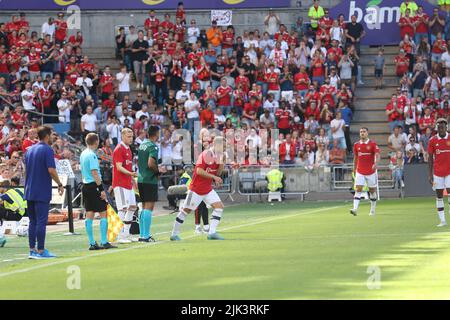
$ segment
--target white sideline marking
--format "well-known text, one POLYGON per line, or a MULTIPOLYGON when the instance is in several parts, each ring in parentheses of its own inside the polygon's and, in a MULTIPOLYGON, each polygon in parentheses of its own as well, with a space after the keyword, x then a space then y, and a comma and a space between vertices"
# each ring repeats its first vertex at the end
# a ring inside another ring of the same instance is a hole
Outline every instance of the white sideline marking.
MULTIPOLYGON (((9 272, 4 273, 0 273, 0 278, 22 273, 36 270, 56 265, 68 263, 83 260, 88 258, 123 252, 147 247, 160 244, 171 242, 172 241, 160 241, 148 244, 139 245, 126 248, 122 249, 110 249, 106 251, 78 257, 63 259, 59 259, 53 262, 42 264, 27 268, 16 270, 9 272)), ((327 208, 323 208, 305 212, 302 212, 295 214, 279 216, 271 218, 266 219, 262 219, 254 222, 245 224, 233 226, 226 228, 220 229, 224 231, 261 224, 278 220, 290 218, 298 216, 336 209, 346 205, 336 206, 327 208)), ((194 235, 188 236, 182 239, 190 239, 196 237, 201 236, 199 233, 194 235)), ((162 233, 168 233, 167 231, 162 233)))

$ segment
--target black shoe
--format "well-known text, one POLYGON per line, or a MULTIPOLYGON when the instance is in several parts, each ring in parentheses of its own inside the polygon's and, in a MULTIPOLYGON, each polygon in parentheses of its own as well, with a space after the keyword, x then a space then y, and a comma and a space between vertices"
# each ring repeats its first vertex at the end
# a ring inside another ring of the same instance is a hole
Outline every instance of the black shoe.
POLYGON ((90 245, 89 250, 92 251, 104 249, 96 243, 92 245, 90 245))
POLYGON ((177 209, 176 207, 172 206, 163 206, 164 211, 165 210, 168 210, 173 211, 177 209))
POLYGON ((141 242, 156 242, 156 240, 151 236, 148 238, 139 238, 138 241, 141 242))
POLYGON ((102 245, 103 250, 104 249, 113 249, 118 247, 113 245, 112 244, 108 242, 102 245))

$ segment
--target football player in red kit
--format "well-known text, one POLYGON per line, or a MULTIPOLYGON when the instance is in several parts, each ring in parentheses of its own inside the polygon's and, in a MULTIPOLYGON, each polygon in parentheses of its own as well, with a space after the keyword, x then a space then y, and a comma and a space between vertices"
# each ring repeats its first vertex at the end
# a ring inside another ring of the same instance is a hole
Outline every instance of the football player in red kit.
POLYGON ((377 198, 377 186, 378 182, 377 171, 377 166, 380 159, 380 151, 378 145, 373 141, 369 140, 368 133, 368 129, 364 127, 360 129, 360 140, 354 144, 354 158, 353 171, 355 178, 355 182, 356 188, 354 198, 354 205, 350 212, 352 215, 356 216, 362 194, 363 187, 367 183, 369 190, 369 197, 371 204, 370 215, 375 215, 375 211, 377 198))
POLYGON ((171 241, 177 241, 181 240, 179 236, 181 226, 184 222, 187 214, 196 209, 202 201, 213 208, 207 240, 223 240, 223 237, 215 231, 222 217, 224 206, 216 191, 212 187, 213 183, 219 185, 223 183, 221 176, 224 167, 223 156, 223 151, 225 146, 223 137, 216 136, 210 148, 201 153, 198 159, 194 170, 193 177, 189 190, 183 204, 180 208, 180 211, 177 216, 174 224, 172 234, 170 238, 171 241))
POLYGON ((444 203, 443 199, 444 189, 446 189, 448 194, 449 212, 450 214, 450 136, 448 132, 448 123, 446 119, 441 118, 436 121, 436 126, 437 134, 430 139, 428 147, 429 161, 428 163, 429 167, 429 180, 436 192, 436 204, 438 213, 440 220, 438 227, 441 227, 447 225, 444 211, 444 203))

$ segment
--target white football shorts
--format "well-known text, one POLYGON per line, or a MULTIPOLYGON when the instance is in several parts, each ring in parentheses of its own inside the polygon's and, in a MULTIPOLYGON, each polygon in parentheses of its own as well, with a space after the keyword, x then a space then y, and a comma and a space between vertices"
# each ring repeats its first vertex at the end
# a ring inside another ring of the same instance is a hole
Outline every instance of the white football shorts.
POLYGON ((131 206, 136 206, 136 198, 133 189, 128 189, 120 187, 115 187, 114 189, 115 203, 116 201, 117 210, 122 210, 130 207, 131 206))
POLYGON ((191 190, 189 190, 185 199, 183 203, 182 208, 190 209, 191 210, 195 210, 203 200, 207 206, 214 204, 213 203, 221 202, 220 198, 215 190, 210 191, 209 193, 204 195, 200 195, 196 193, 191 190))
POLYGON ((433 189, 436 190, 449 189, 450 187, 450 175, 449 175, 445 177, 439 177, 435 175, 434 174, 433 181, 433 189))
POLYGON ((371 175, 363 175, 357 172, 356 171, 355 182, 356 186, 365 186, 367 183, 367 185, 369 188, 373 188, 377 187, 378 181, 377 173, 376 172, 371 175))

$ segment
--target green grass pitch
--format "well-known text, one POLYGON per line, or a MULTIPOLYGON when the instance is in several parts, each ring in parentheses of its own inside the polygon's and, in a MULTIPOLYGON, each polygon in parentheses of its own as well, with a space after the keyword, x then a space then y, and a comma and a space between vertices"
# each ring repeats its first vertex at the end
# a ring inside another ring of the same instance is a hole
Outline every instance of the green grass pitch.
POLYGON ((182 242, 172 244, 168 240, 174 216, 155 217, 152 229, 159 241, 155 244, 129 244, 118 249, 92 253, 86 250, 86 237, 83 229, 77 230, 82 235, 69 237, 53 232, 48 237, 48 247, 61 257, 55 260, 31 261, 24 259, 27 252, 25 238, 10 238, 6 248, 0 248, 0 299, 240 299, 450 299, 450 227, 438 228, 433 199, 384 200, 379 202, 376 217, 368 217, 369 204, 363 203, 356 218, 347 213, 351 204, 342 202, 247 204, 226 208, 219 230, 227 241, 207 241, 204 235, 194 236, 193 216, 188 217, 183 227, 182 242), (71 265, 80 271, 80 289, 69 290, 67 284, 71 265))

